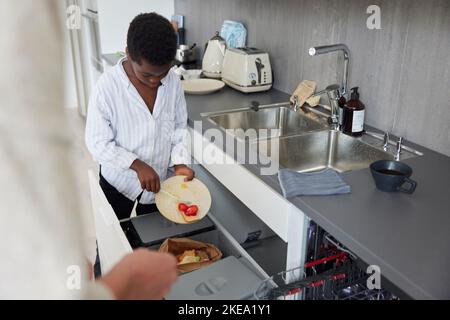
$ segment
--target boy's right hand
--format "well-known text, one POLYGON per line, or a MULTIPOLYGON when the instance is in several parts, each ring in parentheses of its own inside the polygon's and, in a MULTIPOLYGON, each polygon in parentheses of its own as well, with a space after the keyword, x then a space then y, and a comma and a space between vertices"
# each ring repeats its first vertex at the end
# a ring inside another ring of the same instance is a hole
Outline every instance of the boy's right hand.
POLYGON ((150 166, 144 162, 138 159, 136 159, 130 167, 133 170, 137 173, 139 181, 140 181, 142 189, 146 190, 150 192, 157 193, 160 191, 160 180, 158 175, 156 171, 150 166))

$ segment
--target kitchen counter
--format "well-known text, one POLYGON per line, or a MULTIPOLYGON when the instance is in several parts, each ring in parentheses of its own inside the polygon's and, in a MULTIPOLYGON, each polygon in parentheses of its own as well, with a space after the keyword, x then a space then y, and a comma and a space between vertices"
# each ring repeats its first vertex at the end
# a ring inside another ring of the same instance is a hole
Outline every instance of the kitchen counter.
MULTIPOLYGON (((314 197, 310 196, 295 197, 288 200, 368 264, 380 266, 382 275, 410 297, 416 299, 450 299, 450 274, 447 269, 447 265, 450 261, 450 158, 420 146, 413 145, 423 156, 403 160, 415 170, 412 177, 419 184, 413 195, 398 193, 385 193, 376 189, 369 169, 364 169, 343 173, 343 178, 352 187, 352 193, 347 195, 314 197)), ((217 93, 202 96, 186 95, 190 126, 199 131, 198 126, 194 126, 194 121, 202 120, 203 131, 209 128, 218 128, 213 123, 201 117, 201 113, 219 111, 249 106, 255 101, 263 105, 289 101, 289 95, 273 89, 266 93, 244 94, 227 87, 217 93)), ((281 190, 276 175, 262 176, 258 166, 245 164, 244 167, 281 195, 281 190)))

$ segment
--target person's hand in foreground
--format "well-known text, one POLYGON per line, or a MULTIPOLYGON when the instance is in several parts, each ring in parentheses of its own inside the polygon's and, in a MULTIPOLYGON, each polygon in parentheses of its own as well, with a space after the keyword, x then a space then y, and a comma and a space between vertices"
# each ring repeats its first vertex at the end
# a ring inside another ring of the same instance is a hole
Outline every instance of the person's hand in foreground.
POLYGON ((111 290, 117 300, 137 300, 150 299, 155 300, 164 298, 169 292, 172 285, 177 280, 177 259, 172 255, 163 253, 153 252, 147 249, 139 249, 124 257, 113 269, 99 280, 102 283, 111 290))

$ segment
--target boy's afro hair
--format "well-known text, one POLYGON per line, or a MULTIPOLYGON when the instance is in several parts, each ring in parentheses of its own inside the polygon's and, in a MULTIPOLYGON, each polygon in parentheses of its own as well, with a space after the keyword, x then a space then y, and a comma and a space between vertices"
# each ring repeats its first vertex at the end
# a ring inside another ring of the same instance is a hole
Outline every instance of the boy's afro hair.
POLYGON ((171 24, 167 19, 160 15, 155 13, 146 13, 136 16, 130 24, 127 36, 127 44, 128 52, 132 60, 140 64, 142 59, 144 59, 148 62, 155 65, 165 65, 171 63, 175 57, 177 46, 177 37, 171 24))

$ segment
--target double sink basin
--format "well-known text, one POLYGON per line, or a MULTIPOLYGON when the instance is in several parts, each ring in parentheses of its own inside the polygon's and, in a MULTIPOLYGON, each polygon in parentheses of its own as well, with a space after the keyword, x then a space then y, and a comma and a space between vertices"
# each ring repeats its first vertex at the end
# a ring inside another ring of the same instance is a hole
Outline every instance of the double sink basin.
MULTIPOLYGON (((331 130, 325 116, 319 112, 294 112, 287 103, 230 110, 225 112, 202 114, 209 120, 241 141, 248 140, 251 146, 262 153, 270 154, 274 145, 273 139, 277 140, 280 167, 291 169, 300 172, 311 172, 331 168, 339 172, 343 172, 366 168, 373 162, 379 160, 394 160, 396 147, 392 144, 388 146, 387 151, 383 150, 383 138, 376 134, 366 133, 361 137, 352 137, 335 130, 331 130)), ((420 155, 417 151, 409 148, 403 148, 400 160, 420 155)))

